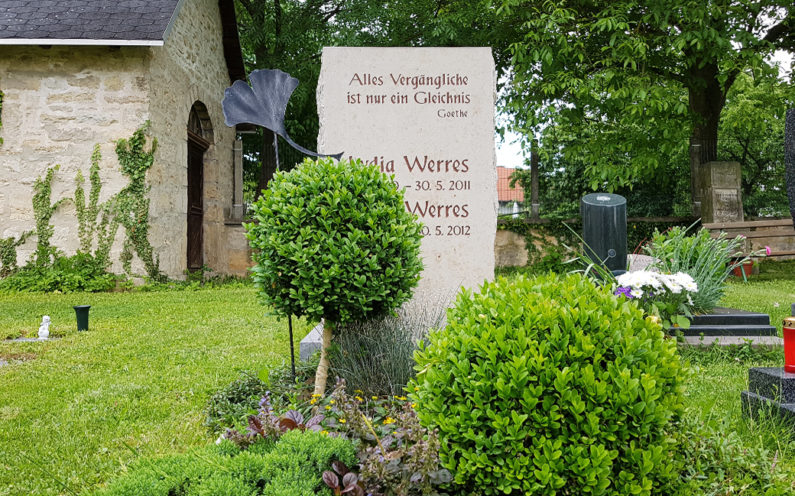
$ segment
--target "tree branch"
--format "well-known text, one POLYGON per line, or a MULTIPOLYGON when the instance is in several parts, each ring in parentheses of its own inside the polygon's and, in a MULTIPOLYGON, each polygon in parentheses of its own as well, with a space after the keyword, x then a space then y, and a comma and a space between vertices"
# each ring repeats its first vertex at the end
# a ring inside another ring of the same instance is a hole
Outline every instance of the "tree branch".
POLYGON ((762 41, 766 41, 771 43, 775 43, 788 34, 791 34, 792 30, 791 25, 795 19, 790 12, 782 21, 772 27, 762 39, 762 41))

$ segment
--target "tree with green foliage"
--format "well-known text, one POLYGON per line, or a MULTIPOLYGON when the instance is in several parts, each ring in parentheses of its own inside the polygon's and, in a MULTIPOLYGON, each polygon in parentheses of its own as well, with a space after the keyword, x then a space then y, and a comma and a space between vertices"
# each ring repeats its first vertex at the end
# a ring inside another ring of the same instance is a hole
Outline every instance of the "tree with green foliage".
POLYGON ((734 85, 727 95, 727 102, 720 123, 721 137, 718 144, 719 153, 728 159, 739 162, 742 168, 742 187, 743 207, 747 216, 782 216, 789 212, 784 184, 784 130, 786 109, 795 107, 795 85, 781 82, 775 73, 742 73, 737 79, 734 85))
POLYGON ((795 7, 790 0, 735 1, 653 0, 568 1, 570 2, 501 0, 499 11, 507 26, 515 29, 511 46, 513 81, 507 100, 507 109, 516 116, 516 129, 528 134, 550 124, 567 127, 573 134, 586 125, 599 132, 587 139, 570 145, 565 153, 580 156, 587 162, 587 172, 592 184, 607 183, 608 187, 623 186, 662 167, 678 146, 682 129, 688 132, 691 143, 701 145, 701 162, 717 159, 720 119, 730 90, 743 70, 762 67, 764 59, 776 49, 795 50, 795 7))
POLYGON ((246 225, 255 263, 251 273, 262 300, 282 316, 305 316, 311 320, 325 319, 320 358, 315 381, 315 394, 325 394, 329 364, 328 353, 333 331, 337 326, 389 313, 409 299, 418 282, 422 264, 420 257, 421 226, 404 206, 403 191, 396 188, 390 177, 374 166, 366 166, 358 160, 351 162, 327 158, 316 161, 308 159, 293 171, 276 173, 269 187, 252 207, 254 223, 246 225))
MULTIPOLYGON (((319 125, 315 98, 323 46, 494 46, 498 69, 503 72, 509 63, 508 47, 510 30, 505 30, 497 21, 495 10, 486 8, 484 4, 470 4, 461 0, 385 0, 236 0, 241 43, 247 70, 264 69, 280 69, 301 81, 288 103, 285 122, 288 132, 299 144, 315 150, 319 125)), ((273 134, 268 130, 261 130, 257 136, 244 139, 245 182, 249 188, 256 184, 257 195, 265 187, 275 171, 276 163, 273 145, 273 134)), ((287 147, 278 147, 281 169, 289 169, 303 158, 287 147)))

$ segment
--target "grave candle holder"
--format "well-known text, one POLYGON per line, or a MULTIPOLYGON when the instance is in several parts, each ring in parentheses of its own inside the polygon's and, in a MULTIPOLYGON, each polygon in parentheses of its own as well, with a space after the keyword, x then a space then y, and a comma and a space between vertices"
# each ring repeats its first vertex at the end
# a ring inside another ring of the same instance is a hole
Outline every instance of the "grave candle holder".
POLYGON ((77 327, 77 331, 87 331, 88 329, 89 313, 90 305, 80 305, 78 306, 73 306, 76 313, 77 327))
POLYGON ((783 326, 783 334, 785 358, 784 371, 790 373, 795 373, 795 316, 791 316, 784 319, 783 326))

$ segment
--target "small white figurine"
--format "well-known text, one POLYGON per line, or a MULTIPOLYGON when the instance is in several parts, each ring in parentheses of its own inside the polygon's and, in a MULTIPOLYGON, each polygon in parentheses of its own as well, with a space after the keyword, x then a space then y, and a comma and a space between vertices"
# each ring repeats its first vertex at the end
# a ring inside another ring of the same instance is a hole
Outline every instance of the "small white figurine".
POLYGON ((50 317, 45 315, 42 320, 42 322, 39 329, 38 334, 39 339, 44 340, 48 339, 49 335, 50 317))

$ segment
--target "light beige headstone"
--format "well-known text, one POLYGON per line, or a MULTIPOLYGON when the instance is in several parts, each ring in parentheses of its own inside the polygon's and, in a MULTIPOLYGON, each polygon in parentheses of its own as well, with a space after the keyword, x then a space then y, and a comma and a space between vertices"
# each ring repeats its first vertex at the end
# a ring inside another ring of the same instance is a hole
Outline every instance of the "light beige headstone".
POLYGON ((425 266, 415 298, 451 299, 461 286, 476 289, 485 281, 493 278, 497 206, 494 138, 495 70, 490 48, 362 48, 334 47, 324 49, 317 97, 320 126, 318 149, 323 153, 344 152, 344 158, 357 158, 379 165, 382 171, 392 174, 398 186, 405 189, 406 208, 418 214, 425 226, 422 253, 425 266))
POLYGON ((743 222, 744 218, 742 200, 742 190, 741 185, 742 179, 740 162, 721 162, 713 161, 702 165, 701 174, 702 195, 701 206, 702 222, 707 223, 720 223, 743 222))

